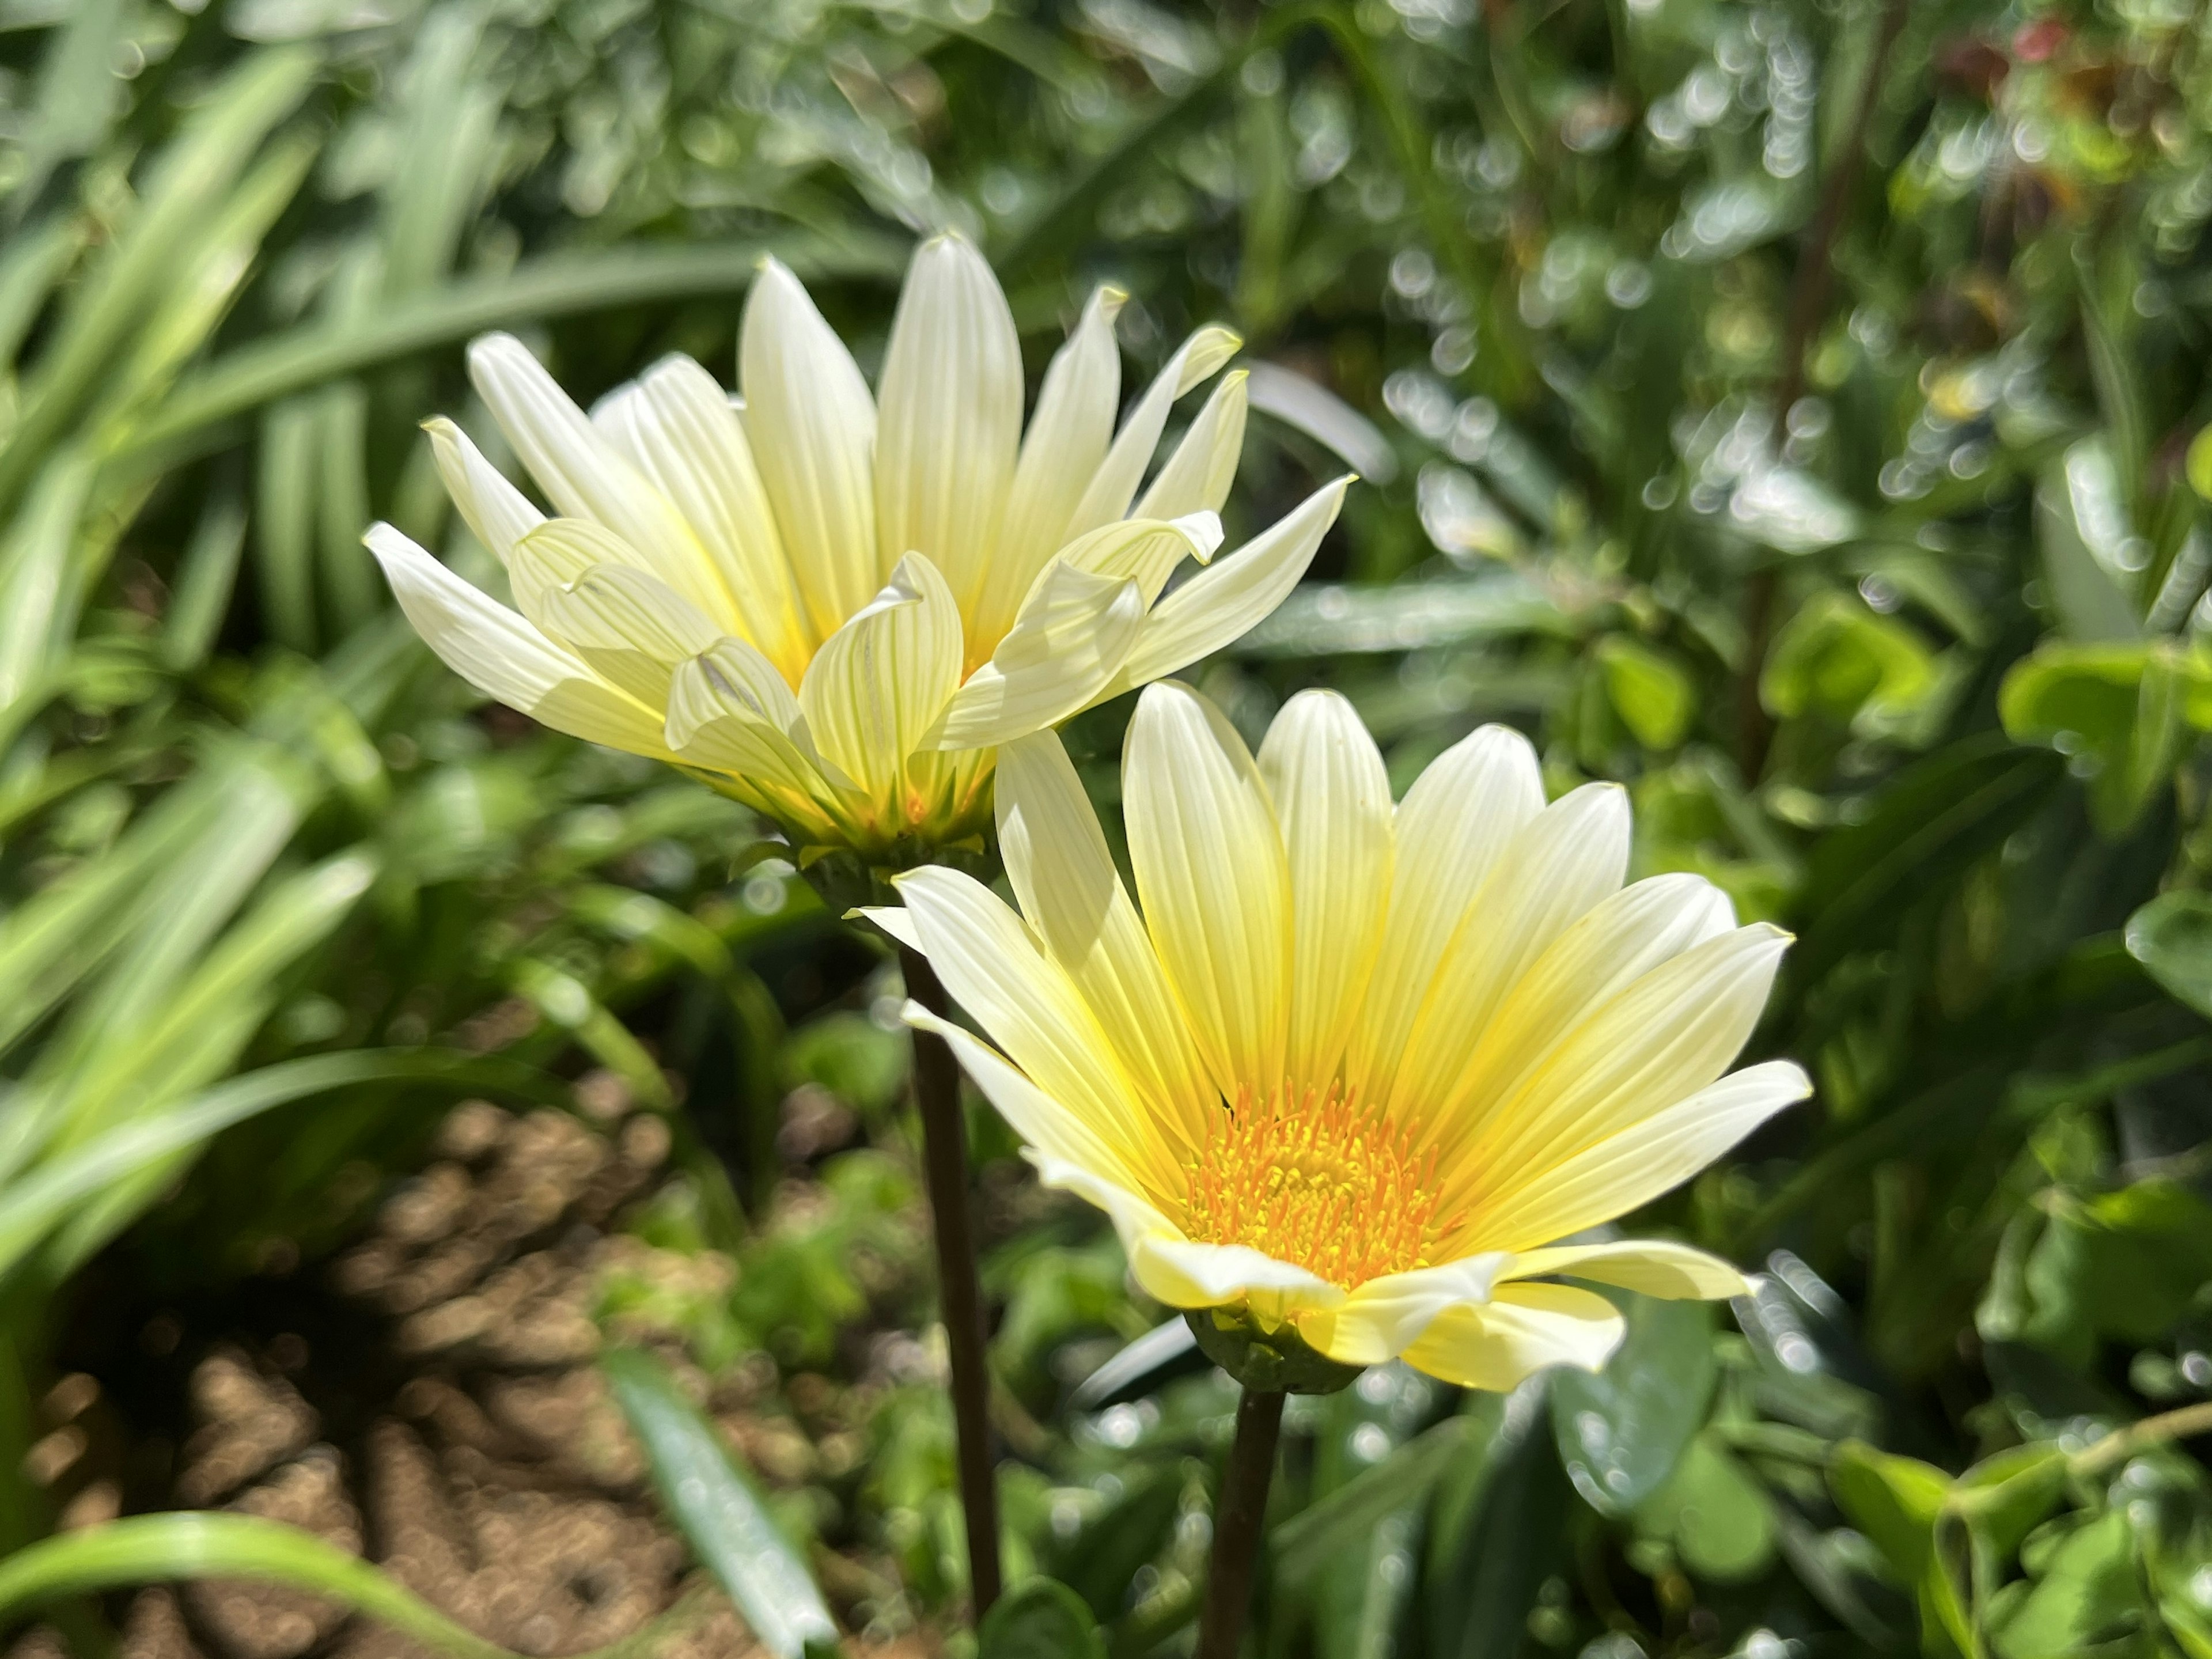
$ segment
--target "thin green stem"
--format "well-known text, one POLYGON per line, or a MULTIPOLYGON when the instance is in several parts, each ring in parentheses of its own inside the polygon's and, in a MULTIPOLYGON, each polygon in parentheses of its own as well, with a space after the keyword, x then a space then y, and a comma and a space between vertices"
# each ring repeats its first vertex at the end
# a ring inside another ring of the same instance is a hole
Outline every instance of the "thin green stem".
MULTIPOLYGON (((973 1614, 978 1624, 1001 1592, 998 1521, 988 1410, 988 1382, 984 1321, 971 1218, 965 1139, 957 1063, 948 1046, 934 1034, 914 1033, 914 1093, 923 1127, 925 1170, 933 1218, 943 1315, 950 1354, 958 1468, 969 1553, 973 1614)), ((901 961, 907 994, 940 1018, 950 1014, 949 997, 924 956, 902 946, 901 961)))
POLYGON ((1251 1595, 1252 1584, 1285 1398, 1282 1393, 1257 1391, 1247 1387, 1240 1397, 1234 1437, 1216 1511, 1209 1577, 1196 1650, 1196 1659, 1237 1659, 1251 1595))

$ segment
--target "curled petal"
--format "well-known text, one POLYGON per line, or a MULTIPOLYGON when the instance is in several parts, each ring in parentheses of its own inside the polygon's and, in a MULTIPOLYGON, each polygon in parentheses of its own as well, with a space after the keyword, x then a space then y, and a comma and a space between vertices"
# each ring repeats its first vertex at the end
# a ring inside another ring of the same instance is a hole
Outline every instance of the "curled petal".
POLYGON ((1233 642, 1278 607, 1300 580, 1338 513, 1351 481, 1349 477, 1324 487, 1275 526, 1182 584, 1153 607, 1136 646, 1100 700, 1163 678, 1233 642))
POLYGON ((514 544, 544 520, 544 515, 485 459, 463 430, 448 418, 438 417, 423 423, 431 441, 434 459, 449 495, 477 540, 503 564, 508 562, 514 544))
POLYGON ((1515 1255, 1500 1277, 1508 1279, 1560 1276, 1607 1285, 1665 1299, 1723 1299, 1747 1294, 1750 1287, 1745 1275, 1726 1261, 1686 1245, 1668 1241, 1630 1239, 1585 1245, 1556 1246, 1515 1255))
POLYGON ((658 758, 670 758, 657 713, 597 677, 586 664, 545 636, 525 619, 457 576, 389 524, 378 523, 365 536, 411 624, 443 661, 478 690, 549 726, 589 741, 658 758))
POLYGON ((1593 1372, 1602 1369, 1626 1334, 1626 1321, 1612 1304, 1594 1292, 1562 1285, 1500 1285, 1486 1304, 1465 1304, 1443 1311, 1402 1354, 1407 1363, 1427 1374, 1459 1386, 1499 1392, 1510 1391, 1533 1372, 1559 1364, 1593 1372))
POLYGON ((1226 374, 1133 511, 1136 518, 1175 518, 1200 510, 1218 512, 1227 498, 1241 455, 1247 417, 1247 372, 1240 369, 1226 374))
POLYGON ((1242 337, 1224 327, 1208 325, 1195 331, 1170 358, 1127 419, 1071 516, 1064 533, 1073 537, 1127 515, 1139 484, 1156 451, 1174 401, 1218 371, 1242 346, 1242 337))
POLYGON ((942 750, 967 750, 996 746, 1052 726, 1087 705, 1121 664, 1138 635, 1144 617, 1143 596, 1136 582, 1055 564, 1049 570, 990 660, 976 671, 952 697, 928 744, 942 750))

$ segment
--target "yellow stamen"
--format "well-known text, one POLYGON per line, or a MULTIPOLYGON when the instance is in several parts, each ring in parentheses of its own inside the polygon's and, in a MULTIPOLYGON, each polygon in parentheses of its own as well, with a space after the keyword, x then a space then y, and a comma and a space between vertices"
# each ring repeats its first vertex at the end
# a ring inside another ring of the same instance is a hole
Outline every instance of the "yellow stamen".
POLYGON ((1209 1243, 1246 1245, 1349 1290, 1376 1277, 1429 1265, 1431 1247, 1449 1228, 1436 1222, 1435 1151, 1416 1153, 1407 1130, 1361 1108, 1355 1097, 1333 1085, 1325 1091, 1285 1089, 1257 1105, 1246 1095, 1209 1122, 1206 1144, 1192 1166, 1183 1224, 1188 1237, 1209 1243))

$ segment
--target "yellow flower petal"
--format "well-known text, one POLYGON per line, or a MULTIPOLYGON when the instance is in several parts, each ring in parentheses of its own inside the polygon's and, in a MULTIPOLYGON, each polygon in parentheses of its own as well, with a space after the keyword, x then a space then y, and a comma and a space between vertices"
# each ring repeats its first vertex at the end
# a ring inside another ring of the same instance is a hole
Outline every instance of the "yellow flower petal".
POLYGON ((1154 606, 1134 648, 1100 700, 1164 677, 1235 641, 1281 604, 1302 577, 1337 514, 1351 480, 1347 477, 1323 487, 1273 526, 1184 582, 1154 606))
POLYGON ((1399 1356, 1449 1309, 1489 1301, 1500 1273, 1514 1258, 1493 1253, 1371 1279, 1353 1290, 1339 1309, 1300 1321, 1301 1337, 1325 1356, 1347 1364, 1378 1365, 1399 1356))
POLYGON ((1367 1100, 1387 1101, 1408 1034, 1443 956, 1478 892, 1515 836, 1545 808, 1539 763, 1526 738, 1506 726, 1483 726, 1437 758, 1412 785, 1395 817, 1395 859, 1381 944, 1346 1055, 1346 1079, 1367 1100))
POLYGON ((1479 1114, 1467 1138, 1449 1146, 1441 1176, 1447 1213, 1465 1200, 1480 1212, 1528 1172, 1548 1169, 1705 1087, 1722 1074, 1746 1042, 1763 1009, 1789 935, 1760 923, 1707 941, 1662 964, 1586 1015, 1546 1059, 1479 1114))
POLYGON ((1218 511, 1227 498, 1240 460, 1248 412, 1246 370, 1234 370, 1224 376, 1139 503, 1133 516, 1139 518, 1170 519, 1200 511, 1218 511))
POLYGON ((1291 937, 1287 870, 1281 839, 1261 781, 1240 738, 1212 706, 1180 686, 1158 684, 1146 690, 1126 738, 1123 791, 1130 852, 1145 918, 1164 969, 1218 1088, 1232 1103, 1244 1091, 1258 1100, 1271 1097, 1284 1078, 1291 937))
POLYGON ((1103 286, 1095 290, 1069 337, 1048 366, 1016 467, 995 551, 974 611, 972 646, 988 650, 1006 631, 1034 579, 1066 541, 1075 506, 1107 452, 1119 403, 1120 363, 1113 323, 1127 295, 1121 289, 1103 286))
POLYGON ((878 556, 884 568, 917 551, 938 566, 967 616, 973 614, 999 535, 1020 439, 1024 384, 1018 339, 1004 295, 982 256, 962 237, 942 234, 924 243, 913 259, 895 314, 881 379, 874 468, 878 556))
POLYGON ((592 423, 522 344, 511 336, 494 333, 471 343, 468 357, 471 379, 533 477, 565 515, 598 521, 635 550, 635 559, 717 623, 717 631, 737 631, 740 623, 733 597, 720 580, 689 524, 592 423))
POLYGON ((1408 1365, 1457 1386, 1507 1392, 1535 1371, 1560 1364, 1594 1372, 1601 1370, 1625 1335, 1626 1322, 1612 1304, 1594 1292, 1569 1286, 1533 1284, 1501 1285, 1486 1304, 1465 1304, 1445 1310, 1403 1353, 1408 1365))
MULTIPOLYGON (((1171 575, 1187 556, 1204 562, 1210 560, 1224 538, 1218 514, 1196 512, 1172 520, 1133 518, 1103 526, 1070 543, 1054 562, 1096 574, 1132 580, 1139 585, 1146 608, 1155 603, 1171 575)), ((1050 575, 1051 565, 1038 580, 1050 575)))
POLYGON ((1668 1241, 1630 1239, 1585 1245, 1561 1246, 1532 1250, 1513 1257, 1500 1278, 1510 1279, 1558 1275, 1608 1285, 1666 1299, 1723 1299, 1747 1293, 1750 1285, 1743 1274, 1729 1263, 1689 1246, 1668 1241))
POLYGON ((787 823, 795 816, 820 814, 836 823, 842 817, 839 787, 851 787, 840 773, 825 775, 826 763, 800 738, 798 705, 775 667, 750 643, 726 636, 673 670, 667 694, 665 733, 669 746, 682 763, 740 780, 757 794, 759 808, 787 823))
POLYGON ((1155 453, 1174 401, 1218 371, 1242 346, 1242 337, 1224 327, 1208 325, 1195 331, 1170 358, 1127 417, 1073 511, 1064 533, 1071 538, 1127 515, 1138 487, 1155 453))
POLYGON ((872 455, 877 429, 876 406, 852 358, 791 271, 773 258, 765 260, 748 296, 739 337, 746 434, 816 636, 825 640, 876 594, 890 562, 879 562, 877 548, 872 455))
POLYGON ((1072 980, 1041 951, 1020 918, 981 884, 955 871, 927 866, 893 878, 929 958, 951 995, 979 1022, 1026 1076, 1115 1153, 1118 1165, 1144 1184, 1139 1189, 1156 1201, 1180 1199, 1182 1163, 1158 1132, 1155 1119, 1072 980))
POLYGON ((796 686, 817 639, 803 616, 803 602, 739 416, 713 376, 690 358, 678 355, 664 358, 637 381, 611 392, 592 411, 592 422, 678 510, 694 531, 732 600, 740 634, 769 657, 790 684, 796 686))
POLYGON ((720 635, 705 617, 651 574, 621 565, 602 564, 581 572, 573 581, 547 588, 538 597, 538 619, 549 634, 569 646, 601 676, 649 707, 666 708, 671 675, 678 664, 714 645, 720 635))
POLYGON ((1510 989, 1447 1097, 1432 1104, 1440 1115, 1456 1115, 1478 1102, 1498 1103, 1561 1042, 1626 988, 1684 951, 1734 930, 1734 908, 1724 893, 1696 874, 1668 873, 1632 884, 1601 901, 1557 939, 1510 989))
POLYGON ((1204 1143, 1206 1117, 1220 1104, 1174 1000, 1143 923, 1126 891, 1082 786, 1056 736, 1046 732, 1007 745, 1000 750, 995 796, 1000 844, 1010 885, 1030 927, 1078 988, 1130 1077, 1160 1112, 1163 1126, 1183 1156, 1194 1156, 1204 1143))
POLYGON ((900 562, 890 581, 874 599, 828 639, 807 669, 798 696, 812 739, 830 762, 868 787, 896 793, 903 789, 912 757, 957 689, 962 647, 959 612, 942 577, 925 557, 913 555, 900 562))
POLYGON ((1810 1095, 1810 1083, 1798 1066, 1773 1060, 1744 1069, 1542 1171, 1523 1174, 1481 1214, 1460 1243, 1465 1249, 1530 1250, 1626 1214, 1695 1175, 1778 1110, 1810 1095))
POLYGON ((1334 1077, 1378 949, 1392 871, 1393 804, 1382 757, 1349 701, 1333 692, 1310 690, 1295 696, 1275 717, 1257 758, 1279 822, 1287 858, 1292 918, 1291 975, 1287 1038, 1290 1075, 1313 1083, 1334 1077))
POLYGON ((659 758, 669 758, 657 713, 597 678, 585 663, 541 634, 532 624, 459 578, 394 527, 379 522, 363 538, 382 567, 403 611, 421 636, 446 664, 481 692, 553 728, 592 742, 659 758))
POLYGON ((1053 1160, 1055 1186, 1073 1186, 1071 1174, 1097 1183, 1091 1190, 1112 1196, 1109 1215, 1151 1209, 1140 1194, 1139 1179, 1123 1163, 1117 1151, 1085 1119, 1045 1092, 998 1052, 970 1033, 908 1000, 901 1017, 910 1027, 936 1035, 948 1043, 964 1072, 1031 1150, 1034 1161, 1053 1160))
POLYGON ((1134 580, 1094 574, 1057 562, 1048 568, 1012 630, 1000 643, 990 661, 976 671, 954 695, 929 743, 940 750, 967 750, 995 746, 1050 726, 1087 705, 1126 657, 1144 621, 1144 597, 1134 580))
POLYGON ((508 562, 514 544, 545 520, 544 515, 485 459, 464 431, 450 420, 438 416, 423 423, 433 447, 434 460, 451 498, 477 539, 503 564, 508 562))
MULTIPOLYGON (((1629 852, 1630 815, 1626 793, 1615 784, 1593 784, 1577 789, 1547 808, 1514 837, 1463 916, 1419 1006, 1387 1101, 1394 1114, 1418 1112, 1449 1099, 1498 1007, 1516 981, 1561 933, 1620 884, 1629 852)), ((1425 1139, 1449 1142, 1453 1120, 1431 1117, 1425 1139)))

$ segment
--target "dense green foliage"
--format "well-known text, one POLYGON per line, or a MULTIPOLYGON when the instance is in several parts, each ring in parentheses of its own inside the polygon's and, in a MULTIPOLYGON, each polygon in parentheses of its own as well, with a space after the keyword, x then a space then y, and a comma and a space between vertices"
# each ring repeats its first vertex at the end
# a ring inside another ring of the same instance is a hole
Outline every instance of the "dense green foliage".
MULTIPOLYGON (((871 362, 914 230, 965 228, 1005 278, 1036 369, 1092 281, 1125 284, 1124 346, 1148 370, 1195 321, 1233 322, 1261 369, 1231 539, 1349 459, 1366 474, 1306 590, 1198 681, 1254 735, 1289 690, 1325 683, 1353 697, 1404 781, 1474 725, 1506 720, 1537 737, 1555 788, 1602 775, 1633 789, 1639 872, 1694 868, 1799 936, 1758 1049, 1802 1060, 1820 1092, 1647 1219, 1768 1273, 1732 1310, 1640 1302, 1611 1370, 1467 1399, 1395 1367, 1291 1415, 1256 1641, 1279 1655, 2212 1654, 2212 1480, 2184 1442, 2212 1425, 2212 445, 2203 383, 2212 356, 2212 76, 2202 10, 2160 0, 2002 6, 1983 0, 1406 0, 1174 7, 1152 0, 495 0, 417 7, 404 0, 6 0, 0 15, 0 1543, 49 1531, 49 1497, 22 1474, 57 1330, 102 1251, 159 1283, 232 1281, 333 1246, 460 1093, 565 1103, 586 1068, 672 1119, 680 1176, 634 1224, 657 1249, 733 1255, 734 1291, 608 1285, 605 1311, 720 1370, 763 1347, 787 1376, 852 1382, 867 1333, 926 1324, 912 1151, 884 964, 823 910, 740 810, 666 774, 483 707, 414 641, 356 538, 379 515, 475 569, 414 426, 436 410, 474 419, 458 348, 486 326, 521 329, 585 398, 676 349, 726 371, 754 257, 779 251, 871 362), (779 1133, 779 1105, 854 1113, 859 1142, 827 1156, 779 1133)), ((1149 1324, 1095 1215, 1038 1195, 980 1110, 1012 1570, 1060 1577, 1006 1604, 985 1651, 1147 1653, 1186 1640, 1231 1395, 1216 1376, 1131 1364, 1116 1404, 1072 1386, 1149 1324)), ((947 1419, 925 1367, 905 1386, 854 1394, 866 1457, 780 1480, 776 1513, 812 1547, 895 1563, 900 1584, 832 1599, 884 1630, 943 1619, 961 1594, 947 1419)), ((1079 720, 1069 747, 1109 807, 1125 703, 1079 720)))

